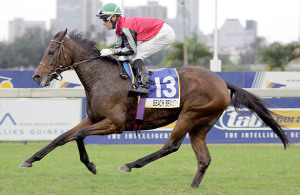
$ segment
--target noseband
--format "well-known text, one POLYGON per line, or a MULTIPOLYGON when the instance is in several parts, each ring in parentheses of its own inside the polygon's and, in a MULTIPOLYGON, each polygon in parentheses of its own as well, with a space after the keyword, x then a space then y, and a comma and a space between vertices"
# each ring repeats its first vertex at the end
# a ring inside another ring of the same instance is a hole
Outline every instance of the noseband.
POLYGON ((62 54, 67 65, 67 57, 65 53, 65 49, 64 45, 65 37, 61 42, 53 39, 53 40, 50 41, 59 44, 59 48, 58 57, 57 57, 55 66, 53 66, 53 68, 41 62, 40 62, 39 66, 40 65, 46 68, 52 72, 51 75, 54 75, 54 78, 57 80, 62 80, 63 78, 61 74, 63 72, 67 70, 69 70, 76 67, 77 66, 84 63, 89 62, 96 59, 100 58, 100 56, 93 58, 81 61, 77 63, 72 64, 69 66, 65 66, 65 67, 59 64, 58 61, 62 54))

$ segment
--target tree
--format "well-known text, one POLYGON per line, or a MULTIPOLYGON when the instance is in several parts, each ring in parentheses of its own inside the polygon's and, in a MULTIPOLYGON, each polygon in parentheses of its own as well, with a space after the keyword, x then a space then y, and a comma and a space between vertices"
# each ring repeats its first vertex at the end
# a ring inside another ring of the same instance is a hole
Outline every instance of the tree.
POLYGON ((254 64, 260 51, 265 48, 265 38, 259 37, 257 37, 254 42, 247 47, 245 53, 241 53, 240 56, 240 63, 243 64, 254 64))
POLYGON ((52 36, 50 32, 41 30, 40 28, 35 28, 26 32, 26 34, 22 37, 17 38, 14 42, 9 44, 3 43, 0 44, 0 68, 4 68, 27 67, 32 66, 37 67, 53 35, 52 36))
POLYGON ((230 55, 226 54, 220 54, 218 55, 219 59, 220 60, 221 60, 223 65, 230 65, 234 63, 230 60, 230 55))
POLYGON ((283 45, 277 42, 276 42, 272 44, 271 45, 260 52, 259 61, 268 64, 268 66, 267 70, 272 70, 275 68, 280 68, 281 71, 284 71, 286 66, 288 65, 288 63, 300 57, 300 44, 295 42, 285 45, 283 45))
POLYGON ((183 66, 183 43, 181 42, 174 42, 171 47, 167 58, 164 60, 163 65, 165 67, 169 67, 167 68, 174 67, 179 67, 183 66))
MULTIPOLYGON (((210 58, 211 60, 212 54, 205 45, 202 44, 197 42, 197 38, 195 35, 193 38, 189 39, 187 44, 188 50, 188 65, 199 66, 207 66, 210 64, 209 63, 210 58)), ((163 65, 165 67, 179 67, 183 66, 183 43, 181 42, 174 42, 169 50, 168 57, 164 60, 163 65)))
POLYGON ((152 67, 158 68, 162 63, 164 59, 167 55, 167 50, 162 50, 154 54, 149 57, 144 59, 145 60, 145 64, 148 65, 150 65, 152 67))
POLYGON ((12 60, 13 62, 13 56, 11 55, 12 53, 12 49, 11 45, 6 44, 4 43, 0 43, 0 68, 5 69, 9 68, 11 65, 12 60))

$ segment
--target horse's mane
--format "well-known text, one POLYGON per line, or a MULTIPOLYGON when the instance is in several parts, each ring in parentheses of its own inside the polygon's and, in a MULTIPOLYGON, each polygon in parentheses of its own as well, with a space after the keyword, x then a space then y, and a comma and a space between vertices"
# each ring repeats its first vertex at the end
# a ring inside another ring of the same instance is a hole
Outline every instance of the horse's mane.
POLYGON ((72 31, 68 34, 71 40, 75 41, 77 43, 90 52, 96 56, 98 56, 100 55, 100 51, 97 47, 97 42, 84 38, 82 34, 77 32, 75 29, 74 31, 72 31))
MULTIPOLYGON (((92 54, 96 56, 100 56, 100 49, 97 48, 97 44, 99 44, 95 41, 90 40, 86 38, 84 38, 84 36, 82 34, 77 32, 77 30, 73 30, 68 34, 70 39, 76 42, 77 43, 92 54)), ((106 57, 101 57, 102 59, 106 59, 111 61, 116 62, 116 59, 113 58, 108 56, 109 57, 104 56, 106 57)), ((53 38, 54 39, 58 38, 62 31, 61 31, 57 33, 53 38)))

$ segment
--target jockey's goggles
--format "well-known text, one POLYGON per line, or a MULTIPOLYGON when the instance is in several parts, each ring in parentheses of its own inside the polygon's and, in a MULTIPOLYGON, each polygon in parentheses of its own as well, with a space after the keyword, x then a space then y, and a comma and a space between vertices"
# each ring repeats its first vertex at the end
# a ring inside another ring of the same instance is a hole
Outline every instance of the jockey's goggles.
POLYGON ((110 18, 108 17, 106 18, 102 18, 101 17, 102 21, 107 22, 109 22, 110 18))

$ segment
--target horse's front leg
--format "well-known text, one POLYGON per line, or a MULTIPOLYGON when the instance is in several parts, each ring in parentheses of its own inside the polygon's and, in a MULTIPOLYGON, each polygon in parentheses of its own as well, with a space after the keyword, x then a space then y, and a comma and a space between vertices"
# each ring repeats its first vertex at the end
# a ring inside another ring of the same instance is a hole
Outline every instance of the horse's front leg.
POLYGON ((27 168, 32 167, 32 163, 40 160, 57 147, 63 145, 68 142, 73 141, 75 138, 75 136, 79 130, 85 127, 92 125, 91 119, 87 118, 82 121, 76 126, 69 131, 66 132, 59 136, 46 146, 44 148, 37 152, 35 154, 20 165, 20 168, 27 168))
POLYGON ((92 135, 107 135, 117 133, 121 133, 124 131, 124 127, 121 127, 124 125, 117 125, 117 123, 113 123, 111 120, 107 118, 103 120, 88 127, 84 128, 79 131, 75 137, 77 144, 80 156, 80 158, 81 162, 85 164, 85 165, 88 169, 90 171, 94 174, 96 174, 97 170, 95 165, 94 163, 89 161, 89 158, 85 148, 84 142, 84 138, 87 136, 92 135))

